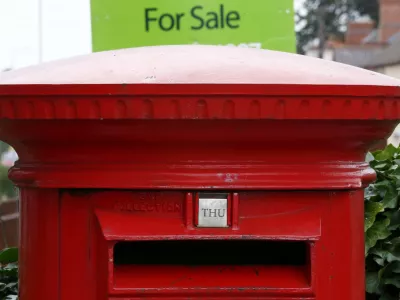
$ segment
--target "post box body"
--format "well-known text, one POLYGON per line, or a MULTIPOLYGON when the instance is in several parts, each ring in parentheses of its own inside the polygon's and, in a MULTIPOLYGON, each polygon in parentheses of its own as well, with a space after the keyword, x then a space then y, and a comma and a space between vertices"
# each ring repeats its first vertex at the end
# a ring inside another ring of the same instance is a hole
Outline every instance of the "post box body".
POLYGON ((0 87, 0 136, 17 150, 20 158, 9 175, 20 188, 21 203, 20 286, 22 300, 37 299, 277 299, 363 300, 365 288, 364 273, 363 188, 376 177, 364 161, 366 151, 391 133, 400 118, 398 82, 378 74, 313 59, 266 51, 209 47, 175 46, 127 50, 98 54, 14 73, 2 79, 0 87))
MULTIPOLYGON (((297 192, 242 192, 237 194, 237 210, 241 212, 239 219, 232 218, 232 228, 200 230, 191 225, 191 193, 171 191, 147 192, 113 191, 78 194, 68 191, 63 191, 58 201, 53 200, 60 194, 55 190, 25 191, 23 195, 24 204, 36 222, 29 226, 31 233, 23 234, 23 241, 29 252, 23 256, 21 275, 22 296, 28 299, 52 299, 71 299, 79 295, 77 299, 185 299, 189 298, 208 299, 252 299, 256 297, 263 299, 330 299, 334 297, 345 299, 360 299, 364 296, 363 261, 363 233, 362 192, 297 192), (31 276, 29 270, 40 270, 40 276, 31 276), (36 196, 33 201, 26 200, 25 193, 36 196), (131 259, 124 263, 119 256, 127 256, 131 259)), ((29 221, 27 213, 23 213, 22 225, 29 221)))

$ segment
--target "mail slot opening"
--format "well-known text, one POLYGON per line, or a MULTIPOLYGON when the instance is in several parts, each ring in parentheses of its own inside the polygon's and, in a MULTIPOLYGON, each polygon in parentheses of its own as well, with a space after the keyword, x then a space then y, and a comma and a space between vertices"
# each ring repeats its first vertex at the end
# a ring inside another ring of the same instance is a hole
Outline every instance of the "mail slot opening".
POLYGON ((196 240, 150 241, 120 242, 114 246, 114 273, 116 286, 122 288, 171 287, 171 281, 175 287, 195 287, 198 283, 210 287, 224 286, 228 287, 241 286, 261 287, 266 285, 293 288, 309 287, 310 283, 309 250, 309 244, 305 242, 252 240, 196 240))
POLYGON ((191 266, 214 265, 295 265, 297 266, 306 265, 307 261, 307 244, 303 242, 269 241, 251 241, 247 240, 239 241, 233 240, 229 241, 223 240, 205 240, 199 241, 187 240, 185 241, 155 241, 125 242, 117 243, 114 249, 114 265, 121 265, 131 264, 140 265, 184 265, 191 266))

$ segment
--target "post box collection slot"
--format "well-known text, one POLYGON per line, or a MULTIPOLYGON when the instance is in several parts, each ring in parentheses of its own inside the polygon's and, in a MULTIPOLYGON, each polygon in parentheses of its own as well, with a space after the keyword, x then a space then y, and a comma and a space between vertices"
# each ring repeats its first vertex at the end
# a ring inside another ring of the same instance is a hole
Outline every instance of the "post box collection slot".
POLYGON ((310 288, 309 247, 308 242, 286 241, 246 240, 167 240, 162 241, 147 241, 119 242, 114 247, 114 285, 115 289, 166 288, 189 288, 199 286, 207 288, 234 287, 259 287, 268 286, 272 288, 305 289, 310 288))
POLYGON ((294 265, 299 266, 307 264, 307 244, 303 242, 270 241, 256 240, 189 240, 175 241, 151 241, 121 242, 116 244, 114 248, 114 265, 121 265, 131 264, 138 265, 184 265, 191 266, 214 265, 294 265))

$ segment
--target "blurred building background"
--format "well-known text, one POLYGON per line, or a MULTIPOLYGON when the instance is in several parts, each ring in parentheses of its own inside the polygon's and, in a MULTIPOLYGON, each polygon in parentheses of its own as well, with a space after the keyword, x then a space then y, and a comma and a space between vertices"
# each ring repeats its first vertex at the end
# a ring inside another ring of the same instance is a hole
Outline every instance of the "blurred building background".
POLYGON ((66 1, 56 0, 0 0, 0 70, 11 69, 15 69, 57 59, 65 58, 77 55, 91 53, 91 48, 90 1, 91 0, 70 0, 66 1))
MULTIPOLYGON (((379 0, 378 16, 379 22, 370 19, 360 18, 349 22, 345 31, 343 40, 332 37, 328 38, 324 47, 322 54, 322 58, 367 69, 400 79, 400 0, 379 0)), ((317 57, 321 56, 319 45, 314 42, 308 46, 305 54, 310 56, 317 57)), ((388 140, 388 143, 398 146, 400 142, 400 126, 398 126, 388 140)))

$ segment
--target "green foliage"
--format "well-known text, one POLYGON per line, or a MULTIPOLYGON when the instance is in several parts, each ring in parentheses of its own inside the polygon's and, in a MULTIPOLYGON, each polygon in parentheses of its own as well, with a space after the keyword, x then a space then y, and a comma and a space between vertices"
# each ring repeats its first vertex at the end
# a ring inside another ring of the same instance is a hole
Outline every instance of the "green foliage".
POLYGON ((14 300, 18 299, 18 248, 8 248, 0 251, 0 300, 14 300))
POLYGON ((400 149, 390 145, 385 149, 368 155, 367 159, 370 165, 377 173, 377 181, 369 186, 365 191, 365 226, 364 224, 365 238, 366 272, 366 291, 371 295, 378 295, 377 299, 384 300, 399 299, 400 285, 400 212, 399 208, 400 180, 400 149))

